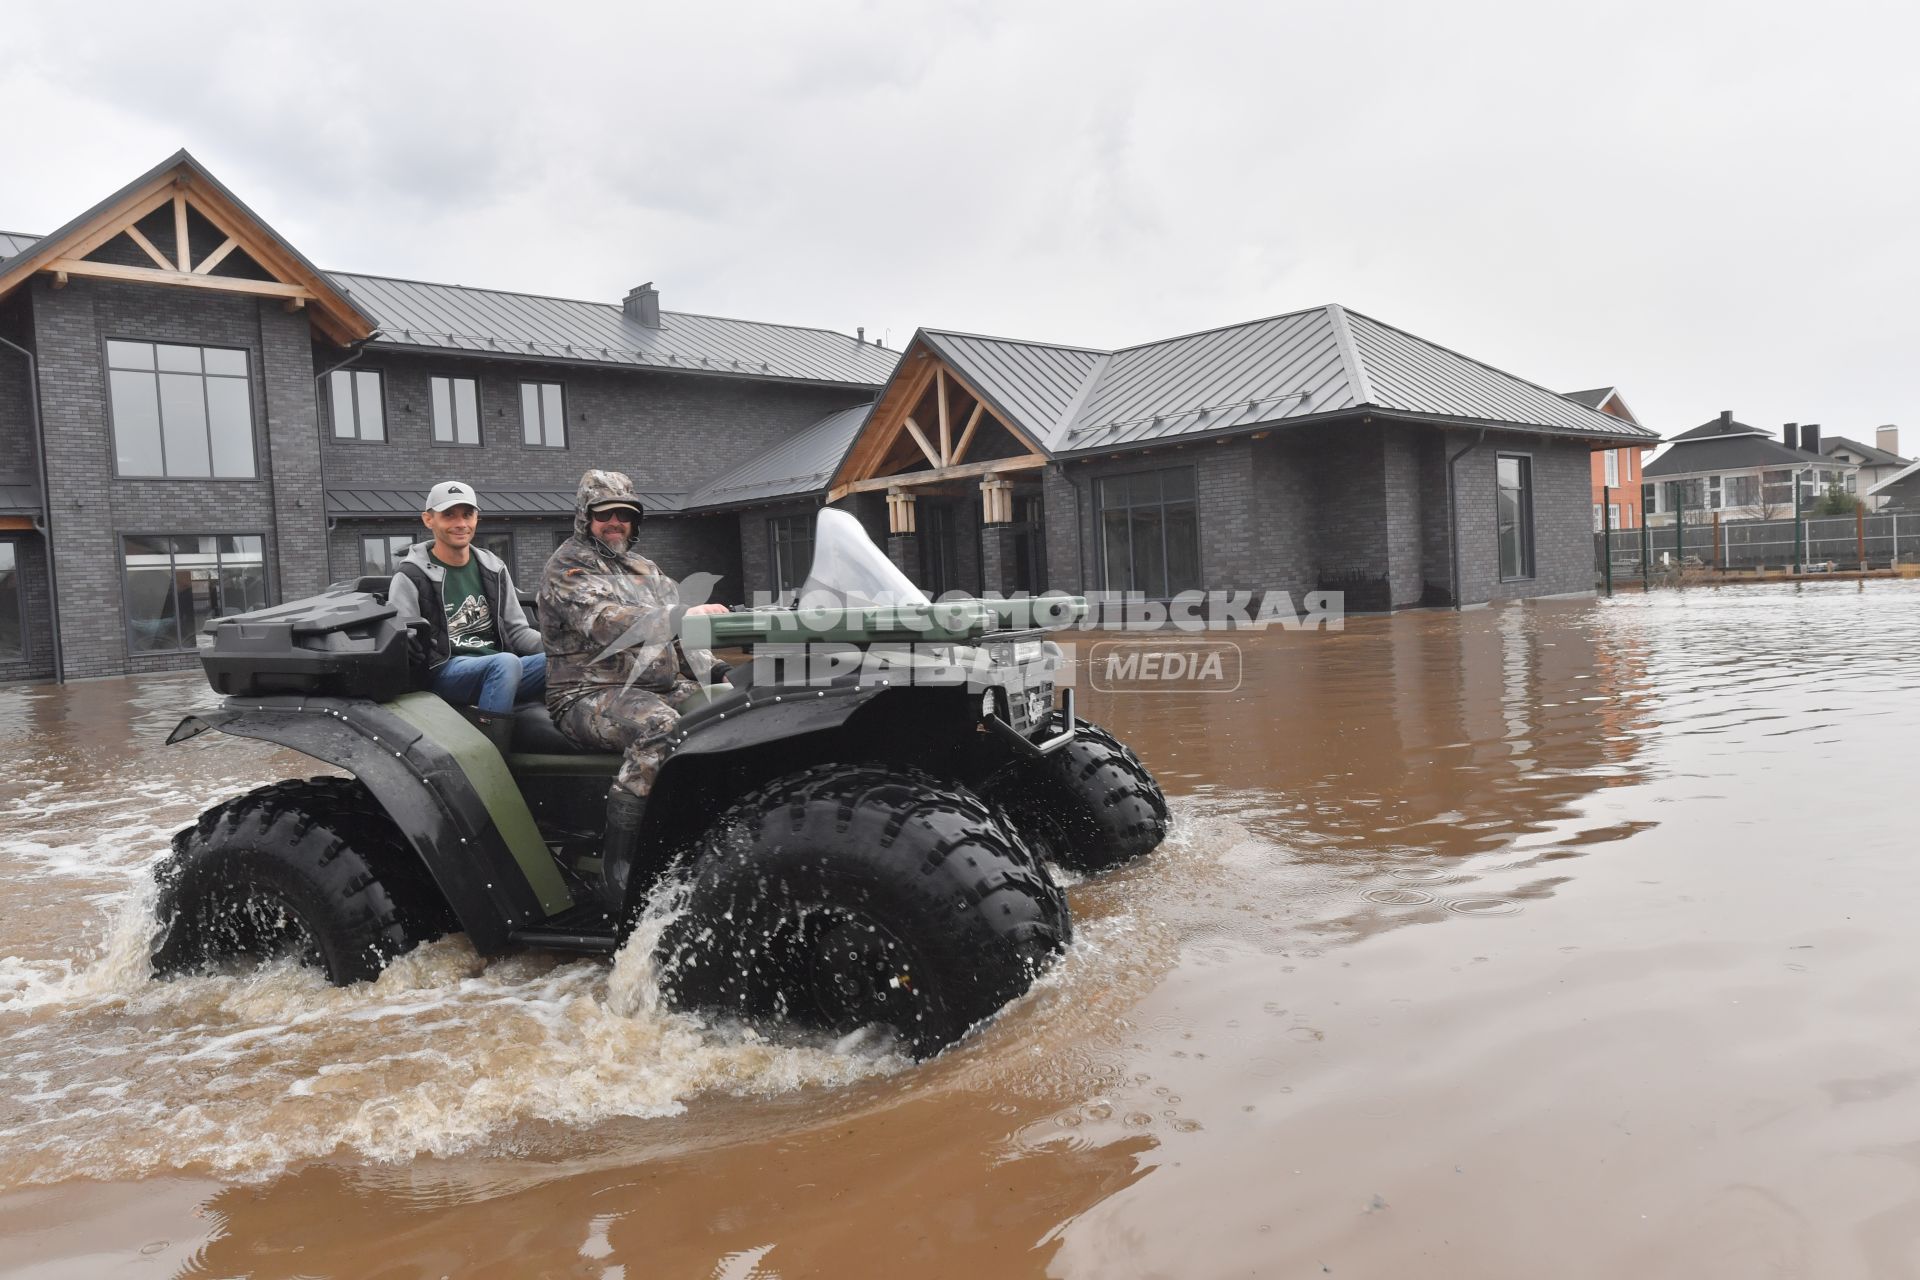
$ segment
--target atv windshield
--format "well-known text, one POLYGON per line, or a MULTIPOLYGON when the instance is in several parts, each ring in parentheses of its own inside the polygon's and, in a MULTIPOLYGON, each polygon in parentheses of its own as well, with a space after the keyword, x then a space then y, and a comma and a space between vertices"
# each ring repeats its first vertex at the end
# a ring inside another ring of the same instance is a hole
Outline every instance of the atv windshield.
POLYGON ((926 605, 931 602, 874 543, 858 520, 845 512, 823 508, 816 524, 813 558, 809 574, 798 591, 798 608, 819 608, 926 605))

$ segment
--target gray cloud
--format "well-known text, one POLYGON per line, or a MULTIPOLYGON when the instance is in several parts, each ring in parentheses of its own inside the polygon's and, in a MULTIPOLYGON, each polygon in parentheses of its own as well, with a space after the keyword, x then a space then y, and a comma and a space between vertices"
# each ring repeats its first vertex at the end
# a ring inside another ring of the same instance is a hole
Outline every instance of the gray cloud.
POLYGON ((15 125, 0 227, 45 231, 183 144, 319 262, 352 269, 611 300, 653 278, 670 307, 906 335, 921 323, 1100 345, 1126 343, 1336 300, 1558 389, 1616 382, 1651 426, 1677 431, 1730 406, 1746 421, 1817 420, 1852 435, 1907 416, 1920 440, 1907 368, 1920 333, 1909 298, 1920 274, 1920 181, 1909 158, 1920 108, 1911 6, 1541 5, 886 5, 845 2, 807 5, 271 8, 112 6, 82 28, 51 10, 15 14, 0 52, 0 108, 15 125))

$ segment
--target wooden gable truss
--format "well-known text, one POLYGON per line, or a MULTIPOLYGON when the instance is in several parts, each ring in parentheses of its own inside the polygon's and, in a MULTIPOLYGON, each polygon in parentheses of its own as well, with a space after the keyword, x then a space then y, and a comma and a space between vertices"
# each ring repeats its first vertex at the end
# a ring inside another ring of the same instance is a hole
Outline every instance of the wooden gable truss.
POLYGON ((916 341, 829 486, 828 502, 835 502, 849 494, 880 491, 888 494, 890 529, 898 533, 914 533, 913 497, 924 492, 956 493, 979 487, 986 524, 1012 520, 1011 476, 1042 467, 1050 460, 1032 436, 1000 415, 969 380, 916 341))
MULTIPOLYGON (((309 309, 312 324, 328 338, 343 345, 371 336, 374 326, 322 275, 309 267, 272 232, 210 182, 199 180, 194 167, 182 161, 115 195, 90 215, 8 266, 21 267, 31 256, 29 271, 50 274, 57 289, 76 277, 166 285, 281 299, 288 310, 309 309), (196 219, 221 238, 212 247, 196 253, 194 232, 196 219), (167 227, 171 234, 143 228, 167 227), (172 241, 163 247, 155 237, 172 241)), ((0 270, 0 293, 18 282, 0 270)))

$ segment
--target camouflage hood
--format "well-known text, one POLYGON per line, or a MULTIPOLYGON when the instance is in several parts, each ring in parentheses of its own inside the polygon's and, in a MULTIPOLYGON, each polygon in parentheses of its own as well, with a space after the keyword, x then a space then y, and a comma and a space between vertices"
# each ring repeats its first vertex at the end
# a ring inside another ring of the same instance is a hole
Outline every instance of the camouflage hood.
MULTIPOLYGON (((585 472, 580 480, 576 496, 576 511, 573 524, 575 536, 592 540, 588 516, 592 506, 612 500, 622 500, 631 504, 644 517, 644 509, 628 475, 616 471, 593 469, 585 472)), ((636 535, 640 521, 635 524, 636 535)))

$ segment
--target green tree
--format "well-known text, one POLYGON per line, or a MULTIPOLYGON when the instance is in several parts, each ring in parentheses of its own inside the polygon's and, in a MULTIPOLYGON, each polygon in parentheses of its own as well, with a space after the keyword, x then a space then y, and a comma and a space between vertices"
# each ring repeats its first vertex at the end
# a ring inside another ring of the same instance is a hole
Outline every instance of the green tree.
POLYGON ((1852 514, 1857 510, 1860 504, 1855 496, 1846 492, 1840 483, 1836 482, 1829 485, 1817 501, 1809 514, 1816 517, 1837 516, 1852 514))

